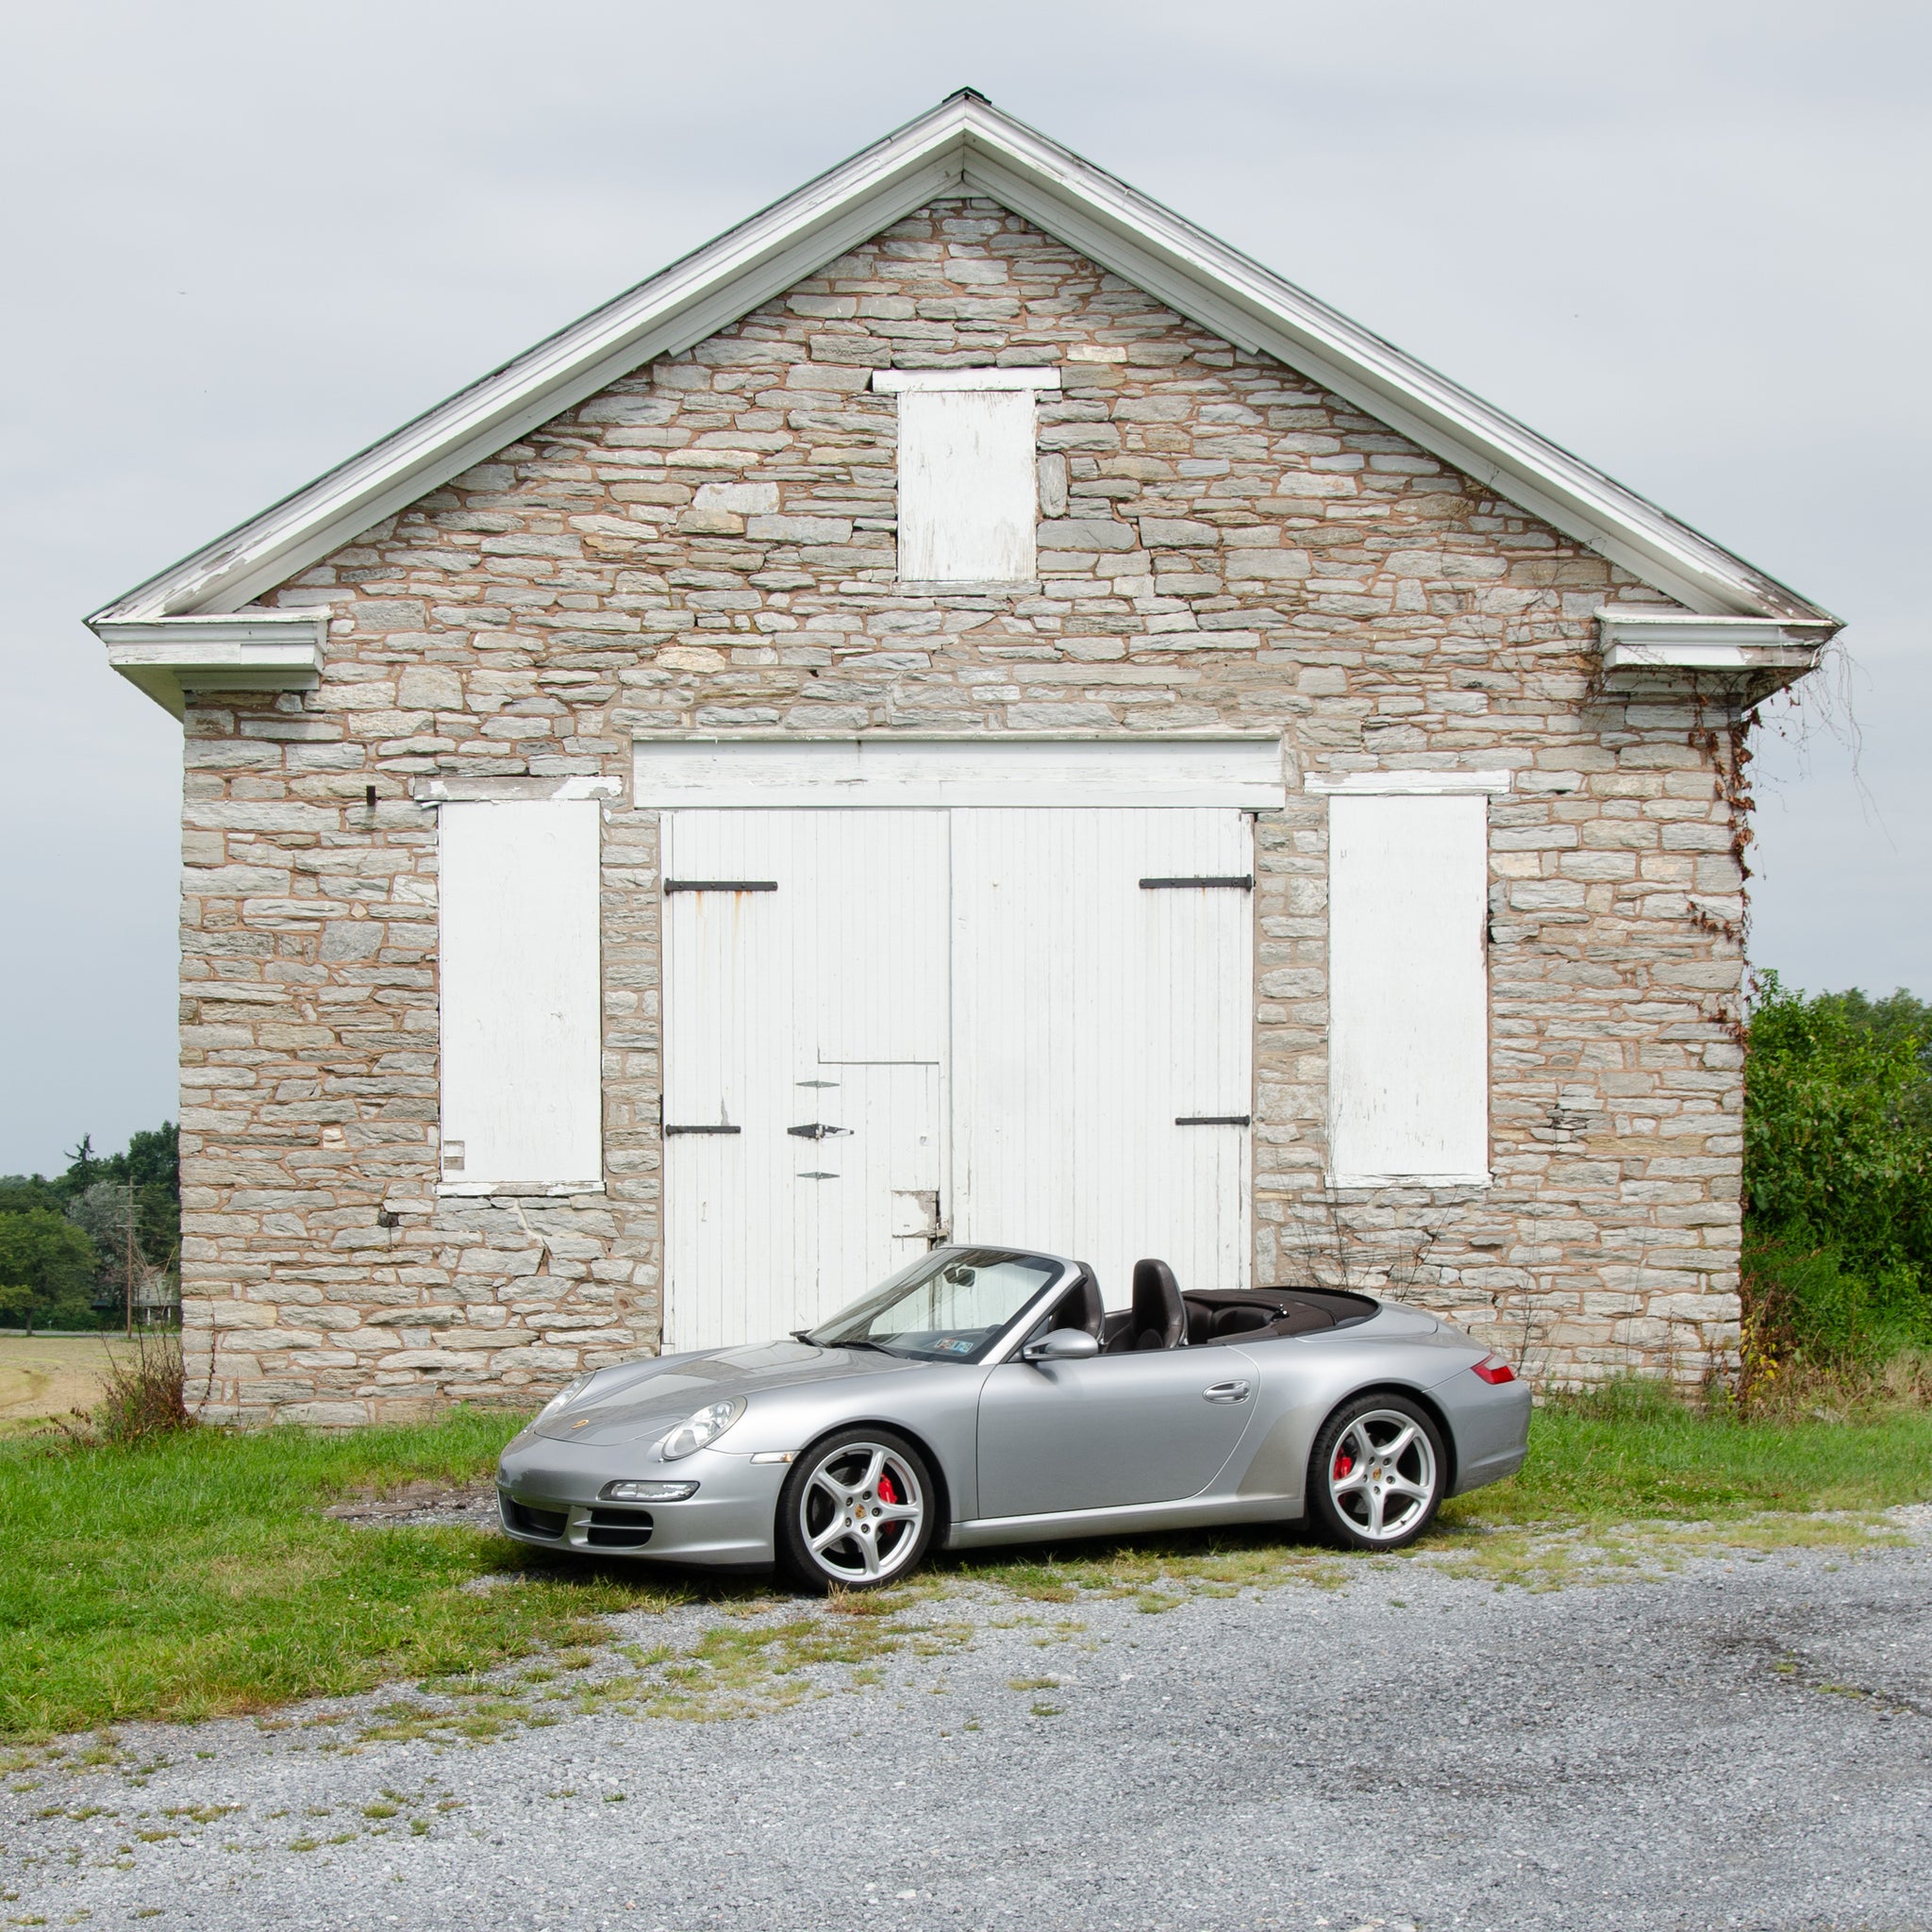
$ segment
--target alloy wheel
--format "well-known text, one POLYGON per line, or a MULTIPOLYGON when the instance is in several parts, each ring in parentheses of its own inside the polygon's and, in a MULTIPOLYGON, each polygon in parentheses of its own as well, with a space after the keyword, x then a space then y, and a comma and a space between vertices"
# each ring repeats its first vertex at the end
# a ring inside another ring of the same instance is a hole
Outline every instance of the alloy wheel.
POLYGON ((1429 1511, 1436 1499, 1439 1480, 1437 1456, 1427 1434, 1417 1419, 1400 1410, 1376 1408, 1354 1417, 1340 1432, 1327 1457, 1327 1492, 1336 1511, 1357 1537, 1369 1543, 1392 1543, 1405 1538, 1429 1511))
POLYGON ((835 1445, 809 1472, 798 1491, 797 1521, 802 1547, 829 1581, 862 1586, 881 1582, 908 1566, 920 1548, 928 1502, 921 1475, 908 1457, 895 1447, 875 1441, 857 1441, 835 1445))

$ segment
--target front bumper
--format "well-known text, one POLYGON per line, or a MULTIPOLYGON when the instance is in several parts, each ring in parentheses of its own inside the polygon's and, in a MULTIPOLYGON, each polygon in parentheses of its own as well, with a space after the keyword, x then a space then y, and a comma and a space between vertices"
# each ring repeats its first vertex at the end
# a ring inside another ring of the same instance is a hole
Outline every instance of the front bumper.
POLYGON ((592 1556, 728 1566, 771 1565, 774 1560, 774 1534, 778 1495, 788 1470, 784 1463, 753 1463, 750 1457, 708 1448, 671 1465, 651 1463, 621 1447, 581 1447, 551 1439, 519 1437, 503 1454, 497 1474, 498 1507, 506 1535, 534 1547, 567 1550, 592 1556), (597 1493, 609 1481, 635 1478, 694 1481, 698 1491, 688 1499, 671 1503, 624 1504, 599 1502, 597 1493))

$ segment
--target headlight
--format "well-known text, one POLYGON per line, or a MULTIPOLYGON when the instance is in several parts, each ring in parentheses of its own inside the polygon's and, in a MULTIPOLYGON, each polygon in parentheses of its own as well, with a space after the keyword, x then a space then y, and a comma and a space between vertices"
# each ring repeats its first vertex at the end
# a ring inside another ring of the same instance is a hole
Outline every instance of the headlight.
POLYGON ((671 1432, 662 1444, 660 1455, 664 1461, 680 1459, 711 1443, 732 1426, 743 1414, 746 1405, 742 1397, 710 1405, 700 1409, 671 1432))
POLYGON ((618 1480, 605 1484, 599 1492, 600 1500, 626 1502, 666 1502, 687 1500, 698 1491, 700 1485, 697 1481, 618 1480))
POLYGON ((594 1371, 575 1377, 549 1401, 540 1412, 537 1420, 541 1421, 564 1407, 582 1391, 592 1378, 594 1371))

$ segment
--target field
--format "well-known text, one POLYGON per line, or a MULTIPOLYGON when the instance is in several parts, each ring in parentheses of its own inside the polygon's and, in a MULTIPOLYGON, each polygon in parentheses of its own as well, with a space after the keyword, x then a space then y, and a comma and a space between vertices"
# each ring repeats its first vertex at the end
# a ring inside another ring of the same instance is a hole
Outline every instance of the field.
MULTIPOLYGON (((347 1434, 193 1431, 135 1447, 82 1446, 29 1435, 0 1441, 0 1731, 26 1739, 154 1716, 186 1719, 259 1710, 304 1696, 355 1692, 389 1681, 446 1679, 536 1652, 601 1645, 603 1613, 698 1600, 728 1605, 773 1594, 769 1584, 570 1565, 471 1527, 356 1524, 324 1513, 329 1504, 426 1483, 474 1488, 518 1421, 498 1412, 456 1412, 431 1424, 347 1434)), ((1701 1415, 1653 1392, 1548 1406, 1536 1416, 1530 1462, 1522 1477, 1453 1503, 1415 1553, 1515 1584, 1558 1574, 1531 1549, 1618 1546, 1624 1562, 1686 1524, 1731 1524, 1762 1542, 1845 1534, 1845 1523, 1803 1513, 1868 1511, 1932 1497, 1932 1414, 1905 1407, 1859 1421, 1767 1424, 1701 1415), (1633 1543, 1623 1525, 1650 1525, 1633 1543)), ((1154 1608, 1192 1588, 1223 1591, 1356 1560, 1313 1552, 1293 1533, 1257 1531, 985 1554, 940 1561, 931 1589, 968 1579, 1038 1600, 1092 1590, 1144 1596, 1154 1608)))
POLYGON ((47 1336, 0 1335, 0 1434, 92 1407, 100 1396, 104 1371, 111 1352, 117 1359, 127 1352, 121 1337, 104 1333, 100 1336, 47 1336))

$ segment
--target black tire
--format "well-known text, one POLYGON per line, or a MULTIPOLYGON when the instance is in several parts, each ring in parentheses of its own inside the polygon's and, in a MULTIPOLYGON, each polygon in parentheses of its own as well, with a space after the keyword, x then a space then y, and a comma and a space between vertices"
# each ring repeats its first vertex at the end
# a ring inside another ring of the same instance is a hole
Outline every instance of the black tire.
POLYGON ((1448 1482, 1448 1464, 1441 1433, 1432 1416, 1417 1402, 1391 1391, 1363 1394, 1344 1402, 1329 1417, 1316 1437, 1307 1472, 1307 1518, 1324 1540, 1344 1548, 1380 1552, 1402 1549, 1424 1534, 1435 1517, 1448 1482))
POLYGON ((781 1569, 800 1587, 814 1592, 881 1588, 908 1577, 923 1560, 938 1526, 940 1490, 922 1453, 906 1437, 889 1428, 859 1425, 833 1432, 799 1455, 780 1491, 774 1542, 781 1569))

